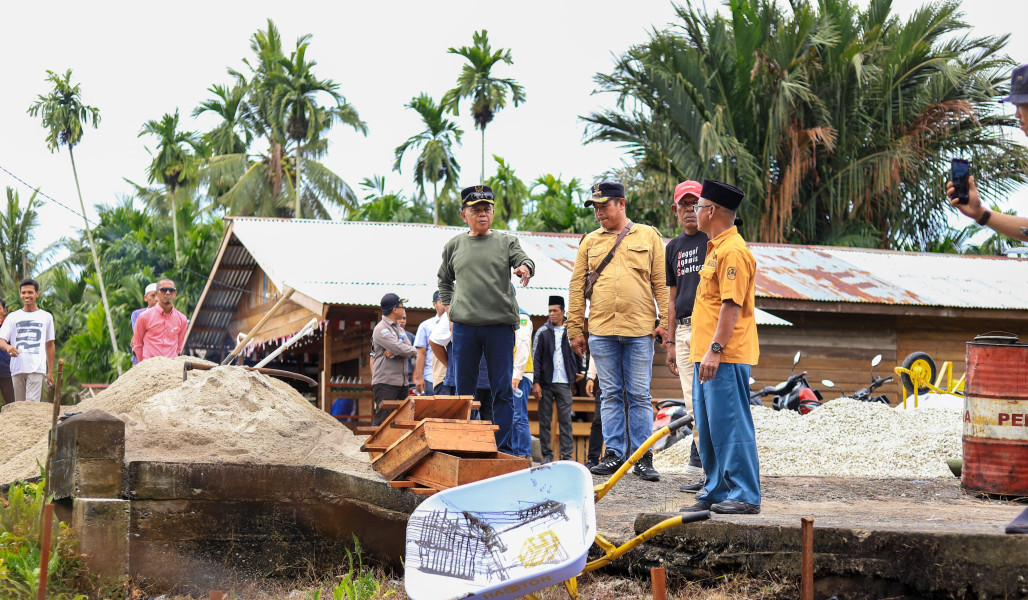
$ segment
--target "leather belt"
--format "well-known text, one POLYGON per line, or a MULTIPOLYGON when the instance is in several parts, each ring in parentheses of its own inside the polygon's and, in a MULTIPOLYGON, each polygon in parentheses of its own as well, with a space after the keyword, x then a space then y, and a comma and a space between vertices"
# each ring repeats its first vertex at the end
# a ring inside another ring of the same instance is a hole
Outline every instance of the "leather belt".
POLYGON ((675 319, 678 325, 690 326, 691 324, 691 316, 687 317, 675 319))

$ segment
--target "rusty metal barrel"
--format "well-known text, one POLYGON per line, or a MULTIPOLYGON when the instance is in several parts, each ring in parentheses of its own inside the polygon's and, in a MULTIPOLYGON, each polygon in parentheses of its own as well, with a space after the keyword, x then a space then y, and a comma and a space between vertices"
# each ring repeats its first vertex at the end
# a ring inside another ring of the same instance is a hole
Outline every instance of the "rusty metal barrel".
POLYGON ((1028 344, 1007 343, 991 341, 973 341, 967 343, 963 445, 962 487, 969 490, 991 494, 1015 496, 1028 496, 1028 344))

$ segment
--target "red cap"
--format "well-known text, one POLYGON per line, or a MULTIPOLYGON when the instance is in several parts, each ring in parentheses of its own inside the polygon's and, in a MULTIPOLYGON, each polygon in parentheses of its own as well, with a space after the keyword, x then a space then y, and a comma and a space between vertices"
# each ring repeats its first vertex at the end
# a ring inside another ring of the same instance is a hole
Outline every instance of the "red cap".
POLYGON ((699 199, 702 193, 702 185, 696 181, 689 180, 679 183, 676 187, 674 193, 674 203, 678 204, 685 195, 692 195, 699 199))

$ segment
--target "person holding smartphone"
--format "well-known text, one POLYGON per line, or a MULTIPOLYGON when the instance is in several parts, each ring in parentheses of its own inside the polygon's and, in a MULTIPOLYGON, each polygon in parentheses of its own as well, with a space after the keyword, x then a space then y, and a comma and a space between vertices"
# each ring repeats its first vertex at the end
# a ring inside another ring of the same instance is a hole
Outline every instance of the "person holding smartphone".
MULTIPOLYGON (((947 192, 951 205, 956 208, 964 215, 974 220, 980 225, 987 226, 1000 233, 1009 237, 1023 241, 1028 241, 1028 218, 994 212, 986 208, 982 202, 973 177, 969 175, 967 179, 967 201, 963 200, 958 193, 959 181, 948 181, 947 192)), ((1015 69, 1012 74, 1010 93, 1003 101, 1015 104, 1015 113, 1021 130, 1028 136, 1028 63, 1015 69)))

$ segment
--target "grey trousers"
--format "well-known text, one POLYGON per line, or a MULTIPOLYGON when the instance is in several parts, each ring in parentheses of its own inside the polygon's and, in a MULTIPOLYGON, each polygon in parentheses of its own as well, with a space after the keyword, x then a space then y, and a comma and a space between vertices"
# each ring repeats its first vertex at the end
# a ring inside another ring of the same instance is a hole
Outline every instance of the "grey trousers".
POLYGON ((12 375, 12 379, 16 401, 24 401, 41 402, 42 386, 44 378, 44 374, 40 373, 24 373, 12 375))
POLYGON ((571 416, 572 410, 572 396, 571 385, 567 383, 541 384, 541 397, 538 404, 539 436, 542 457, 545 463, 553 458, 553 452, 550 445, 552 413, 553 405, 556 404, 559 433, 560 459, 573 460, 574 450, 571 416))

